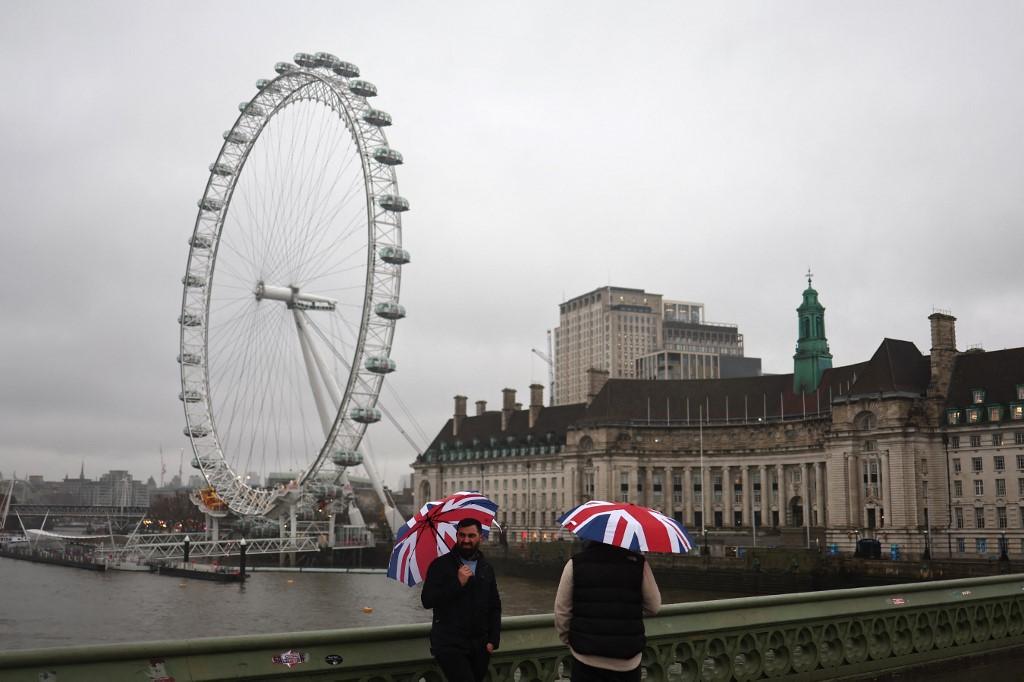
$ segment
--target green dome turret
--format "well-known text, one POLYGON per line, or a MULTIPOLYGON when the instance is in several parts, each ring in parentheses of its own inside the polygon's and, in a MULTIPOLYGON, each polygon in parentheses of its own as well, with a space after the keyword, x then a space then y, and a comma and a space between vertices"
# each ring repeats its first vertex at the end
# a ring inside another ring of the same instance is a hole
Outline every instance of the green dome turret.
POLYGON ((819 384, 824 370, 832 367, 832 358, 825 333, 824 318, 825 309, 818 300, 818 292, 811 286, 812 276, 809 270, 807 274, 808 286, 803 293, 803 301, 797 309, 798 317, 798 338, 794 360, 794 393, 814 392, 819 384))

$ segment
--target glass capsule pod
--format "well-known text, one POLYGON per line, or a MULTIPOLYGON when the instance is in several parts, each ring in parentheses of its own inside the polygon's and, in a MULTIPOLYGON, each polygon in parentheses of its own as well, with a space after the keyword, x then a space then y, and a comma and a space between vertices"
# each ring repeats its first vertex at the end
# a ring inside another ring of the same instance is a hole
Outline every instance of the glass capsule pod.
POLYGON ((250 138, 248 134, 240 130, 232 129, 233 130, 225 131, 222 136, 228 143, 245 144, 249 142, 250 138))
POLYGON ((381 247, 379 254, 382 260, 387 263, 395 265, 403 265, 409 263, 411 259, 410 253, 406 250, 399 247, 389 245, 381 247))
POLYGON ((195 327, 203 324, 202 316, 192 313, 185 313, 177 318, 179 323, 180 324, 187 327, 195 327))
POLYGON ((341 63, 341 60, 336 56, 330 53, 324 52, 317 52, 314 56, 314 58, 318 67, 331 68, 341 63))
POLYGON ((214 197, 205 197, 197 202, 197 204, 201 209, 214 212, 217 212, 223 209, 224 205, 223 201, 214 197))
POLYGON ((194 403, 202 401, 203 397, 202 393, 199 391, 190 389, 179 393, 179 400, 183 402, 194 403))
POLYGON ((194 248, 199 249, 208 249, 212 247, 213 242, 213 238, 206 235, 195 235, 189 240, 189 244, 194 248))
POLYGON ((387 374, 397 370, 397 364, 393 359, 382 356, 371 356, 366 359, 364 363, 365 368, 373 373, 382 374, 387 374))
POLYGON ((191 466, 196 469, 201 469, 201 465, 199 460, 198 457, 194 456, 191 461, 191 466))
POLYGON ((382 318, 392 320, 402 319, 407 315, 404 306, 392 301, 385 301, 375 305, 374 310, 377 315, 382 318))
POLYGON ((382 414, 380 410, 376 408, 354 407, 349 411, 349 417, 354 421, 365 424, 369 424, 378 422, 382 419, 382 414))
POLYGON ((208 436, 211 432, 209 428, 201 425, 196 425, 191 427, 188 426, 184 427, 183 431, 184 435, 194 438, 200 438, 208 436))
POLYGON ((275 71, 279 74, 284 74, 298 70, 296 66, 290 63, 284 62, 279 62, 275 64, 275 71))
POLYGON ((377 89, 374 84, 363 80, 351 80, 348 85, 350 91, 357 95, 364 97, 372 97, 377 95, 377 89))
POLYGON ((317 60, 314 56, 307 53, 300 53, 295 54, 293 59, 297 65, 307 68, 314 68, 318 66, 317 60))
POLYGON ((331 456, 332 462, 339 467, 353 467, 362 464, 363 460, 361 453, 352 450, 340 449, 333 452, 331 456))
POLYGON ((194 366, 201 364, 201 357, 199 354, 191 353, 185 353, 177 355, 177 362, 180 364, 194 366))
POLYGON ((238 106, 239 111, 247 115, 261 117, 265 115, 265 109, 258 104, 250 101, 248 102, 241 102, 238 106))
POLYGON ((390 114, 381 110, 374 109, 370 109, 362 116, 363 120, 372 125, 379 127, 386 127, 392 125, 392 118, 390 114))
POLYGON ((378 204, 384 209, 395 212, 403 212, 409 210, 410 206, 409 201, 400 195, 386 194, 378 197, 378 204))
POLYGON ((347 78, 358 78, 360 75, 360 71, 359 67, 349 62, 339 60, 339 62, 331 67, 333 72, 338 75, 347 78))
POLYGON ((404 160, 402 154, 396 150, 388 147, 378 147, 372 151, 373 158, 381 164, 393 166, 402 164, 404 160))
POLYGON ((206 278, 200 275, 188 274, 181 279, 184 286, 191 288, 204 288, 206 284, 206 278))
POLYGON ((220 162, 218 163, 210 164, 209 169, 210 172, 216 175, 223 176, 232 176, 235 172, 234 167, 226 163, 220 162))

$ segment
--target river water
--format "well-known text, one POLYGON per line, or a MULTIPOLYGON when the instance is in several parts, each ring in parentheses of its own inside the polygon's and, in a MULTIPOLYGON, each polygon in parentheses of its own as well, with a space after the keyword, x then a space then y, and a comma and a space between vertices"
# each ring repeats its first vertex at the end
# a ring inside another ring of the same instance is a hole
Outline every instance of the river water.
MULTIPOLYGON (((90 644, 389 625, 430 621, 430 613, 419 605, 420 587, 409 588, 380 574, 256 572, 245 584, 223 584, 142 573, 112 571, 96 572, 27 562, 0 557, 0 650, 90 644), (372 607, 372 613, 365 613, 363 607, 372 607)), ((504 615, 551 613, 557 582, 498 575, 504 615)), ((664 603, 671 603, 740 596, 669 588, 662 589, 664 603)))

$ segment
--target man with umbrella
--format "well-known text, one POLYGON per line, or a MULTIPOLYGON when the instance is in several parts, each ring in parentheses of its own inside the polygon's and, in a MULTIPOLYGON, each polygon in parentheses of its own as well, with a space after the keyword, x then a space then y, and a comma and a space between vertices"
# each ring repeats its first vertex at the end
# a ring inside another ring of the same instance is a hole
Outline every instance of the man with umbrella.
POLYGON ((690 540, 680 524, 655 510, 628 504, 611 503, 595 500, 581 505, 566 513, 560 520, 562 525, 584 540, 584 549, 566 564, 557 590, 554 607, 555 627, 560 639, 569 646, 573 657, 571 680, 575 682, 618 680, 637 682, 641 679, 641 654, 646 642, 642 617, 656 614, 661 605, 661 596, 652 572, 640 551, 684 552, 692 546, 690 540))
POLYGON ((501 621, 501 604, 494 571, 478 548, 484 531, 478 518, 466 517, 457 523, 455 545, 452 551, 438 557, 429 564, 421 596, 422 605, 434 611, 430 636, 431 652, 450 682, 482 681, 486 673, 490 655, 499 645, 501 621))

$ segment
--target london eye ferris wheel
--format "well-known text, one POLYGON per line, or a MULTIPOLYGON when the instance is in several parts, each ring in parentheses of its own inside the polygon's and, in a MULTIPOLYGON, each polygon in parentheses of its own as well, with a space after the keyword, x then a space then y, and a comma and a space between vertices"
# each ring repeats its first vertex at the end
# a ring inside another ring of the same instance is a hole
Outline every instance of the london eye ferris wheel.
POLYGON ((406 314, 399 300, 401 271, 411 258, 402 245, 402 215, 410 206, 398 191, 396 172, 404 157, 389 145, 384 132, 392 116, 368 104, 378 91, 354 65, 323 52, 295 55, 294 63, 277 63, 275 78, 257 81, 257 95, 239 105, 239 113, 210 168, 190 243, 180 314, 180 397, 196 465, 227 508, 240 515, 270 514, 295 491, 320 480, 321 469, 330 462, 339 481, 347 468, 363 463, 380 494, 380 482, 373 463, 359 452, 366 427, 382 418, 377 403, 384 376, 397 369, 390 353, 396 322, 406 314), (249 476, 274 471, 296 473, 290 487, 262 487, 249 476))

